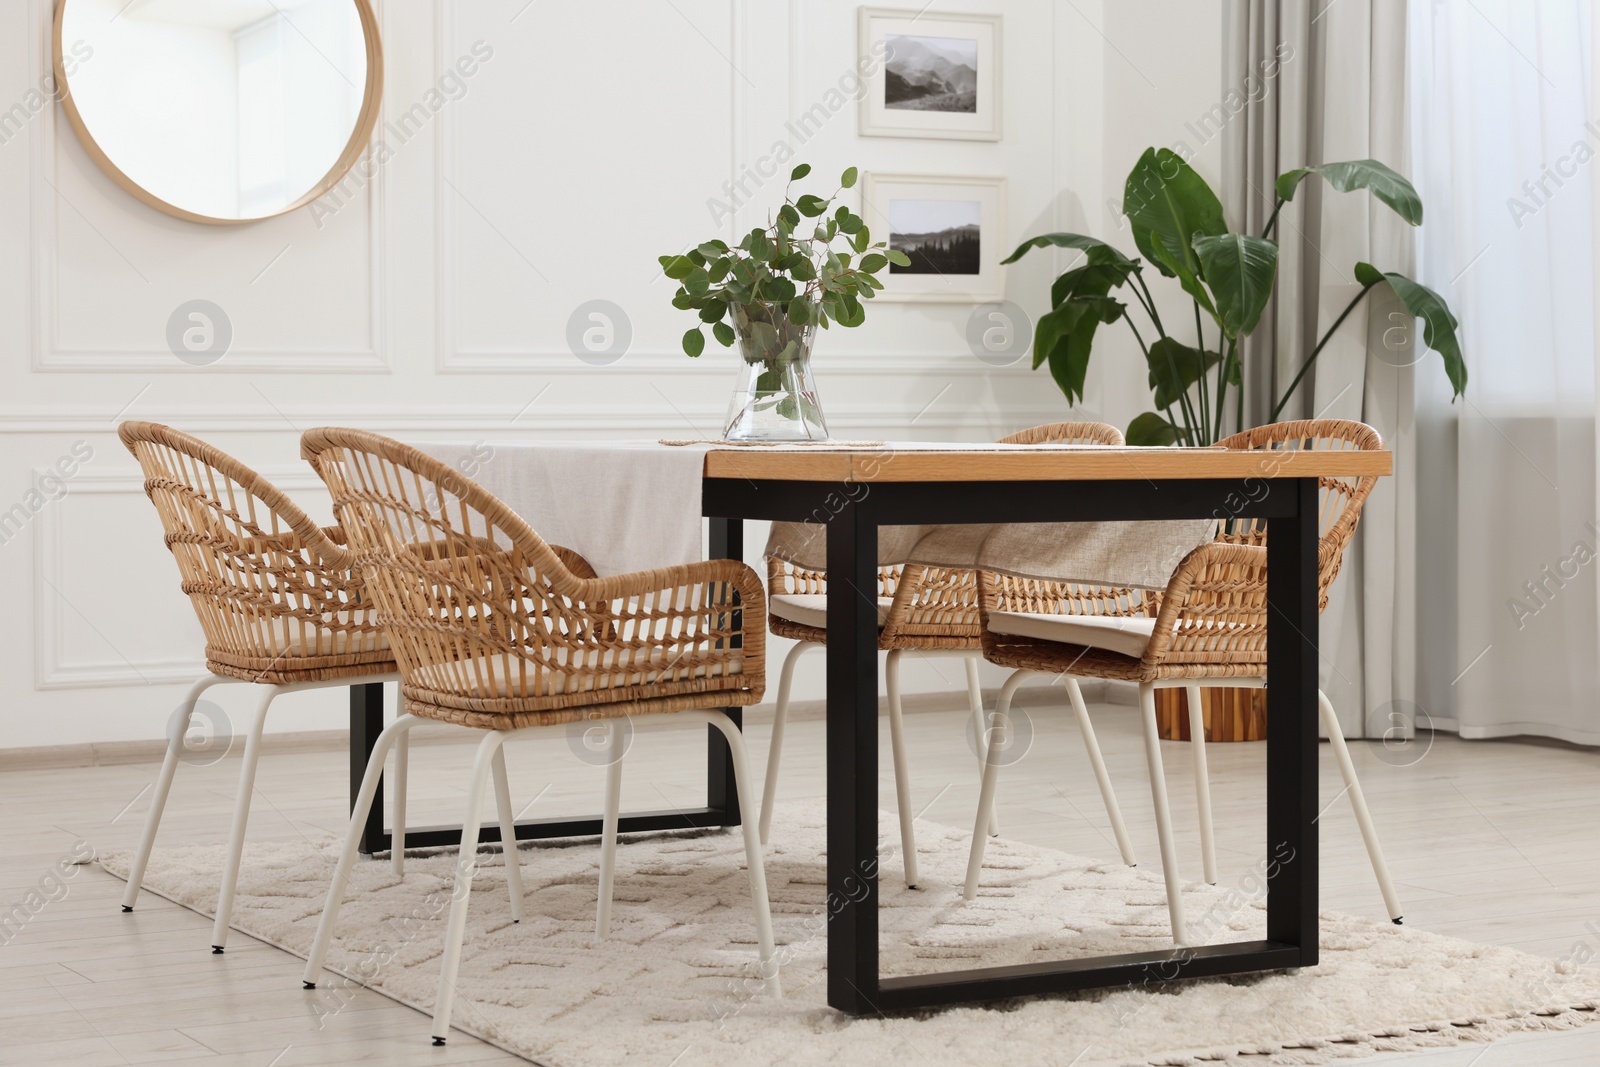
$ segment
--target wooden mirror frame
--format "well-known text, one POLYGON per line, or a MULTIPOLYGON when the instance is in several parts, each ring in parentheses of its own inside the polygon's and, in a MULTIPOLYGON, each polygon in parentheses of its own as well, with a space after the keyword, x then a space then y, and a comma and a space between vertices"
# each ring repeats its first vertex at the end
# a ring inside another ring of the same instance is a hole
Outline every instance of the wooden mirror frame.
POLYGON ((73 0, 57 0, 53 23, 53 69, 62 106, 76 134, 89 155, 117 184, 134 197, 161 212, 187 221, 212 225, 238 225, 256 222, 290 213, 320 198, 342 181, 364 152, 378 122, 384 81, 383 55, 377 19, 370 0, 353 0, 363 28, 367 67, 362 106, 353 132, 343 151, 325 176, 300 198, 273 214, 234 219, 197 214, 159 198, 141 186, 120 169, 99 146, 75 105, 70 82, 66 76, 63 52, 63 25, 66 6, 73 0))

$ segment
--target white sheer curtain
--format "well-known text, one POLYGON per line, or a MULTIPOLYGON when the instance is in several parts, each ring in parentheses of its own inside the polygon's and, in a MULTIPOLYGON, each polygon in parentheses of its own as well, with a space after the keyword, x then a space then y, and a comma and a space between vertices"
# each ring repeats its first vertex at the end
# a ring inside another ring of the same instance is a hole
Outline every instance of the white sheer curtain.
POLYGON ((1600 187, 1600 111, 1594 107, 1595 20, 1588 0, 1413 0, 1408 9, 1414 176, 1427 210, 1420 237, 1420 280, 1444 295, 1461 319, 1460 335, 1471 375, 1466 399, 1452 404, 1436 357, 1423 352, 1416 380, 1419 468, 1424 474, 1418 511, 1419 724, 1458 729, 1465 738, 1530 734, 1600 745, 1600 635, 1598 631, 1595 430, 1596 189, 1600 187))

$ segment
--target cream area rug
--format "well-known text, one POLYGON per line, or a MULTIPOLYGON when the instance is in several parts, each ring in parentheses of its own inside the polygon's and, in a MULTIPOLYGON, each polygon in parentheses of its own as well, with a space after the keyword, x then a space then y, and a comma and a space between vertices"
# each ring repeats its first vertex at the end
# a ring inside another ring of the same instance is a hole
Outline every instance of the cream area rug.
MULTIPOLYGON (((851 1019, 825 1006, 824 810, 813 803, 778 806, 766 870, 782 962, 783 1000, 757 993, 753 921, 738 832, 710 831, 623 838, 611 940, 592 942, 599 852, 595 840, 525 846, 519 852, 527 896, 524 923, 511 924, 502 857, 484 853, 473 889, 454 1025, 547 1067, 783 1064, 837 1067, 839 1063, 1153 1065, 1214 1063, 1319 1064, 1392 1050, 1440 1047, 1527 1031, 1568 1029, 1600 1018, 1600 975, 1543 958, 1345 915, 1323 915, 1321 965, 1294 972, 1021 1000, 893 1018, 851 1019)), ((882 864, 882 972, 901 974, 1166 948, 1168 920, 1160 875, 999 839, 989 845, 980 898, 960 900, 969 834, 936 824, 917 824, 923 888, 905 889, 897 856, 882 864)), ((455 861, 449 853, 409 858, 403 882, 383 860, 358 862, 329 959, 329 968, 431 1015, 455 861)), ((303 957, 310 946, 336 855, 333 839, 254 845, 246 848, 235 912, 236 929, 303 957)), ((1189 885, 1184 892, 1192 934, 1215 943, 1263 937, 1265 887, 1259 870, 1228 886, 1189 885)), ((220 879, 222 845, 157 849, 147 872, 146 888, 198 912, 211 913, 220 879)), ((315 1010, 335 1014, 350 995, 349 983, 329 975, 305 995, 315 1010)), ((100 863, 125 878, 131 854, 110 853, 100 863)), ((418 1015, 415 1040, 428 1042, 429 1021, 418 1015)))

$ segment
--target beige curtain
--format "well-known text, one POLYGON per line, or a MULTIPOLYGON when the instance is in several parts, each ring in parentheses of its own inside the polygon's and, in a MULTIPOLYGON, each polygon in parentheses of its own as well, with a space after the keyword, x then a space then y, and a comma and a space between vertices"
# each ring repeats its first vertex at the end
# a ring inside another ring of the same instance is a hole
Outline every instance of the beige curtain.
MULTIPOLYGON (((1395 453, 1396 476, 1381 481, 1366 506, 1358 534, 1321 624, 1322 681, 1349 737, 1409 736, 1415 680, 1415 518, 1412 361, 1424 350, 1413 339, 1414 326, 1384 289, 1375 291, 1345 323, 1275 420, 1273 408, 1321 336, 1360 289, 1351 272, 1357 260, 1412 274, 1414 254, 1412 229, 1367 193, 1334 193, 1312 177, 1281 212, 1274 235, 1280 244, 1279 279, 1275 300, 1245 345, 1245 424, 1311 417, 1356 418, 1377 428, 1395 453)), ((1234 226, 1260 235, 1273 209, 1276 175, 1292 168, 1343 159, 1375 158, 1409 174, 1406 80, 1406 4, 1391 0, 1225 0, 1224 100, 1232 92, 1243 106, 1223 127, 1223 200, 1234 226)))

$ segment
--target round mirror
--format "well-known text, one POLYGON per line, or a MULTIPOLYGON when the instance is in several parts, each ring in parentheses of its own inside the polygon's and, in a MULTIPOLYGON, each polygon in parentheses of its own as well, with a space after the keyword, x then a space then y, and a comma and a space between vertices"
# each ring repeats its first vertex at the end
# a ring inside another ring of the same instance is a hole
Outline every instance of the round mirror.
POLYGON ((382 57, 371 0, 58 0, 54 26, 54 63, 65 112, 91 157, 126 190, 161 211, 199 223, 237 223, 273 217, 307 204, 333 187, 359 158, 376 125, 382 82, 382 57))

